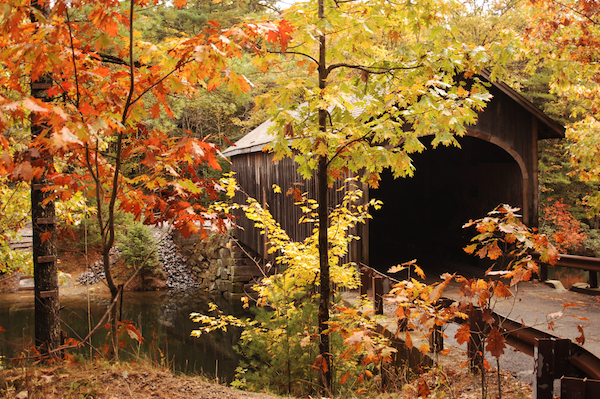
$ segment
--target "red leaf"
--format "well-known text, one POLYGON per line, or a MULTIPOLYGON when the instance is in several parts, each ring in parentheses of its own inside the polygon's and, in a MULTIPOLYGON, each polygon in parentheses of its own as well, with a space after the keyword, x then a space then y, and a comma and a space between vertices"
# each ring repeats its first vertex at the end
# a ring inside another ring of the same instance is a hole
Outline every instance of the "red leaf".
POLYGON ((86 102, 84 102, 79 108, 80 113, 87 116, 88 115, 95 114, 96 112, 97 111, 86 102))
POLYGON ((41 242, 43 243, 49 239, 51 238, 52 234, 51 232, 44 232, 41 236, 41 242))
POLYGON ((173 4, 179 9, 185 6, 186 6, 187 2, 186 0, 175 0, 173 4))
POLYGON ((321 371, 325 373, 329 370, 328 366, 327 361, 322 355, 318 355, 315 361, 311 367, 313 370, 317 371, 321 371))
POLYGON ((492 355, 498 359, 504 352, 505 344, 505 338, 501 334, 496 326, 494 326, 488 336, 486 340, 486 348, 492 355))

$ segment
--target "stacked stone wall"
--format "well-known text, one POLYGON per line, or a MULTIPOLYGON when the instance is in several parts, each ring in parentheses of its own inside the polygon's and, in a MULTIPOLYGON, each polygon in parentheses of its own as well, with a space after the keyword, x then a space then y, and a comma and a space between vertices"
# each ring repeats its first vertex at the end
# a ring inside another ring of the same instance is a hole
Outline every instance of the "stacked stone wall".
POLYGON ((200 288, 215 293, 219 293, 226 297, 241 297, 252 293, 251 285, 254 280, 262 275, 258 266, 240 251, 232 241, 231 234, 223 234, 213 233, 204 238, 199 235, 193 235, 187 238, 175 233, 173 239, 198 282, 200 288))

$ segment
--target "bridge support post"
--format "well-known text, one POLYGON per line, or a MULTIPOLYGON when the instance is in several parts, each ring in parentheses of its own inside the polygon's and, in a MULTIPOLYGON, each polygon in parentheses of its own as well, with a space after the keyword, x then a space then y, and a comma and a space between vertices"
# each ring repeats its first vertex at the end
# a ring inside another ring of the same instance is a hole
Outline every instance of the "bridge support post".
POLYGON ((373 278, 374 307, 375 313, 378 315, 383 315, 384 308, 383 307, 383 280, 382 276, 376 275, 373 278))
POLYGON ((534 371, 535 377, 533 387, 533 399, 553 399, 554 385, 554 380, 560 378, 566 374, 571 354, 571 341, 568 339, 558 339, 553 338, 549 339, 536 339, 537 343, 534 349, 534 359, 535 365, 534 371))
POLYGON ((481 310, 472 306, 469 318, 470 328, 471 335, 467 347, 467 349, 471 372, 476 373, 483 372, 483 361, 484 343, 483 334, 485 327, 481 310))

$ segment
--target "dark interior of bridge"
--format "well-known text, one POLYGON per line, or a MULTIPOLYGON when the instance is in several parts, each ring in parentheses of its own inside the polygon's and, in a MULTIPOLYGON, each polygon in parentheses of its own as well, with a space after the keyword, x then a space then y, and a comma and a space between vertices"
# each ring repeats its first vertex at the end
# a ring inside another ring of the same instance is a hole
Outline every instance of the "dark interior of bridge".
POLYGON ((459 140, 462 148, 440 146, 433 150, 429 142, 427 151, 413 156, 415 171, 414 177, 393 179, 391 173, 384 173, 379 189, 370 190, 370 197, 381 199, 384 204, 382 210, 374 211, 369 227, 369 265, 385 272, 391 266, 414 259, 429 275, 444 271, 477 274, 485 269, 475 257, 465 254, 462 248, 468 244, 475 230, 461 228, 466 221, 482 217, 499 204, 504 203, 520 207, 522 202, 522 180, 519 166, 511 156, 500 147, 478 138, 465 137, 459 140))

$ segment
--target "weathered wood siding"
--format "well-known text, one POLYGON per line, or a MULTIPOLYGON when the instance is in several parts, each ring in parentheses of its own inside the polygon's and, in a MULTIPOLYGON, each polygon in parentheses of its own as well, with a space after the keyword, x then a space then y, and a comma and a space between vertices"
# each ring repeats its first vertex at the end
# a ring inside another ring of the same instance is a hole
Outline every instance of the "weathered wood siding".
POLYGON ((501 147, 511 155, 519 165, 521 170, 522 188, 522 202, 524 222, 529 225, 536 225, 538 214, 537 164, 538 160, 537 151, 538 127, 542 122, 497 87, 493 86, 489 90, 494 97, 479 116, 476 125, 469 128, 469 135, 489 141, 501 147))
MULTIPOLYGON (((240 193, 236 194, 235 201, 239 203, 245 203, 248 195, 269 209, 275 219, 293 240, 300 241, 309 236, 315 226, 311 223, 299 223, 302 213, 300 207, 294 204, 294 198, 286 194, 289 188, 297 188, 302 192, 308 192, 309 198, 316 198, 316 178, 306 180, 297 173, 297 165, 290 157, 276 162, 273 161, 273 155, 265 152, 254 152, 232 156, 232 170, 236 172, 236 177, 242 189, 246 194, 240 193), (282 189, 282 193, 274 193, 272 188, 275 183, 282 189)), ((238 212, 236 222, 241 229, 237 229, 236 238, 254 250, 264 258, 272 259, 272 256, 266 256, 266 246, 267 238, 254 226, 254 222, 247 219, 242 213, 238 212)), ((329 204, 339 204, 344 196, 344 190, 337 190, 344 185, 344 181, 338 181, 328 192, 329 204)), ((352 245, 350 258, 355 261, 363 249, 363 242, 352 245)), ((364 192, 366 197, 369 192, 364 192)), ((363 231, 359 228, 359 233, 363 231)))

